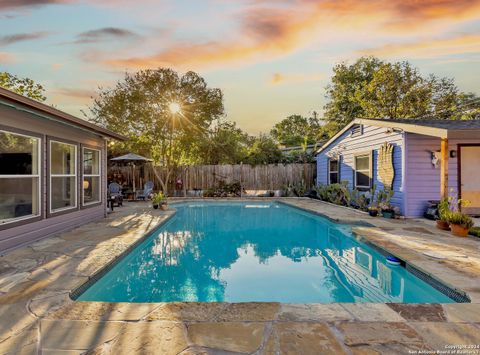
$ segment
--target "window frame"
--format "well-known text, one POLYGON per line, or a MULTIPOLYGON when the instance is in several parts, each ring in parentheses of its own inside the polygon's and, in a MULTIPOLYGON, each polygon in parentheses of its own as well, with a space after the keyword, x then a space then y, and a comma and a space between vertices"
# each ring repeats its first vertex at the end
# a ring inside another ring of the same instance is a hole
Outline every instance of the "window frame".
POLYGON ((79 181, 78 177, 79 167, 79 144, 75 142, 66 140, 61 138, 52 137, 48 137, 47 148, 48 146, 47 161, 48 200, 47 217, 51 217, 59 215, 66 213, 70 213, 76 210, 79 210, 80 203, 79 202, 79 181), (74 185, 76 190, 74 195, 75 197, 75 206, 70 207, 66 207, 54 210, 52 210, 52 177, 74 177, 75 181, 74 185), (75 162, 74 166, 75 170, 75 174, 53 174, 52 176, 51 169, 52 162, 51 155, 52 151, 51 146, 52 146, 52 142, 74 146, 75 148, 75 162))
POLYGON ((44 167, 42 163, 44 155, 44 135, 34 132, 24 130, 2 125, 0 125, 0 132, 36 139, 38 140, 37 145, 38 152, 37 161, 38 166, 37 169, 37 174, 33 175, 0 175, 0 179, 5 178, 18 178, 27 177, 31 178, 38 177, 38 213, 34 215, 35 214, 10 219, 0 223, 0 230, 12 228, 16 226, 28 224, 43 219, 43 210, 44 202, 42 198, 43 194, 43 183, 44 167))
POLYGON ((353 158, 354 160, 354 168, 353 172, 354 176, 353 175, 354 188, 360 191, 367 191, 371 189, 372 188, 373 178, 373 151, 369 151, 365 152, 361 152, 354 154, 353 158), (357 167, 357 158, 361 158, 359 157, 368 157, 369 159, 368 178, 369 176, 369 186, 360 185, 360 187, 357 183, 357 173, 358 171, 363 172, 366 170, 358 170, 357 167))
POLYGON ((335 173, 335 171, 332 171, 330 168, 330 164, 332 161, 336 161, 337 163, 337 172, 336 170, 337 176, 337 183, 340 183, 340 157, 336 159, 329 158, 327 162, 327 179, 328 185, 332 184, 331 179, 331 173, 335 173))
POLYGON ((102 186, 102 149, 98 147, 95 147, 81 144, 81 175, 80 186, 81 194, 80 192, 81 198, 81 208, 87 208, 100 205, 103 203, 102 186), (99 200, 87 203, 84 202, 84 195, 83 182, 85 177, 99 177, 99 200), (85 149, 96 151, 98 151, 99 155, 99 164, 98 168, 99 174, 84 174, 84 153, 85 149))

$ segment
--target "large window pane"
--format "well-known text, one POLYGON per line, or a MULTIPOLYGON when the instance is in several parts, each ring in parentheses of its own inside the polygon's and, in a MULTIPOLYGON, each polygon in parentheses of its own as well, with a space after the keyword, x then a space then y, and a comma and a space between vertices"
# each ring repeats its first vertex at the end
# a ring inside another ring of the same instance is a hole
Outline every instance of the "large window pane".
POLYGON ((100 169, 99 152, 100 151, 91 149, 85 148, 84 147, 83 162, 84 174, 87 175, 99 175, 100 173, 100 169))
POLYGON ((28 137, 11 133, 0 131, 0 175, 38 175, 38 148, 39 150, 38 138, 28 137))
POLYGON ((75 146, 73 145, 57 142, 52 141, 51 144, 50 162, 51 170, 51 174, 60 175, 70 175, 75 174, 75 166, 76 162, 75 151, 75 146))
POLYGON ((52 177, 50 191, 51 189, 51 209, 55 210, 72 207, 76 207, 76 181, 75 177, 52 177))
POLYGON ((18 218, 39 214, 39 177, 24 177, 22 178, 0 178, 0 223, 8 222, 8 220, 18 218))
POLYGON ((86 204, 100 201, 100 177, 95 177, 91 176, 93 177, 84 177, 83 186, 84 192, 83 197, 84 195, 84 204, 86 204))

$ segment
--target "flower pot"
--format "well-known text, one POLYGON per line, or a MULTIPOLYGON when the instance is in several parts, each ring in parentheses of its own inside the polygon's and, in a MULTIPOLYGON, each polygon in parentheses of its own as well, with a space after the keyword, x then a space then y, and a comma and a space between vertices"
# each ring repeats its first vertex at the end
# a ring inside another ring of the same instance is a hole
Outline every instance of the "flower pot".
POLYGON ((459 237, 467 237, 468 233, 468 229, 462 226, 463 225, 452 224, 450 225, 452 234, 459 237))
POLYGON ((161 207, 161 209, 165 211, 168 210, 168 205, 167 204, 163 204, 159 206, 161 207))
POLYGON ((371 217, 375 217, 378 216, 378 210, 374 209, 370 209, 369 211, 368 209, 368 212, 371 217))
POLYGON ((437 220, 436 223, 437 228, 441 230, 449 231, 450 230, 450 226, 448 222, 446 221, 441 220, 437 220))
POLYGON ((152 205, 154 209, 158 209, 159 205, 158 204, 154 204, 152 205))
POLYGON ((392 210, 382 210, 381 215, 385 218, 393 219, 395 216, 395 212, 392 210))

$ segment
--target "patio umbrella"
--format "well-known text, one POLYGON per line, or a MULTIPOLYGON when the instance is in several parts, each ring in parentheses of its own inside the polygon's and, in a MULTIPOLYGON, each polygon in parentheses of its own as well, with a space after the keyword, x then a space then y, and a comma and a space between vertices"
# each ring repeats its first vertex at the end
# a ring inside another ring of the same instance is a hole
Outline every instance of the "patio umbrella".
POLYGON ((135 164, 138 163, 143 163, 150 162, 153 160, 136 154, 130 153, 128 153, 128 154, 117 157, 110 159, 112 161, 118 162, 122 162, 128 164, 130 163, 132 166, 133 188, 133 193, 135 199, 135 190, 136 192, 135 183, 135 164))

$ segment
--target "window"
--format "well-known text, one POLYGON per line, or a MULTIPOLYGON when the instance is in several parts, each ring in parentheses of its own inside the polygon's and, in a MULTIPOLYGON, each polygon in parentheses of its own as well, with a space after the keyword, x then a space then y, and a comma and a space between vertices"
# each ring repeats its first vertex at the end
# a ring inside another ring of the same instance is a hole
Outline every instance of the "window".
POLYGON ((54 213, 62 210, 71 209, 77 207, 77 180, 76 176, 77 154, 77 145, 54 141, 50 141, 50 212, 54 213))
POLYGON ((355 170, 354 175, 355 183, 355 187, 359 189, 371 189, 371 178, 372 174, 371 159, 371 153, 364 154, 355 156, 355 170))
POLYGON ((83 148, 83 199, 82 204, 87 205, 100 202, 100 158, 100 151, 95 149, 87 148, 83 148))
POLYGON ((339 183, 339 160, 337 159, 330 159, 328 163, 328 183, 330 184, 339 183))
POLYGON ((40 215, 40 155, 41 139, 25 135, 0 130, 0 224, 4 224, 16 221, 22 219, 32 218, 40 215))

